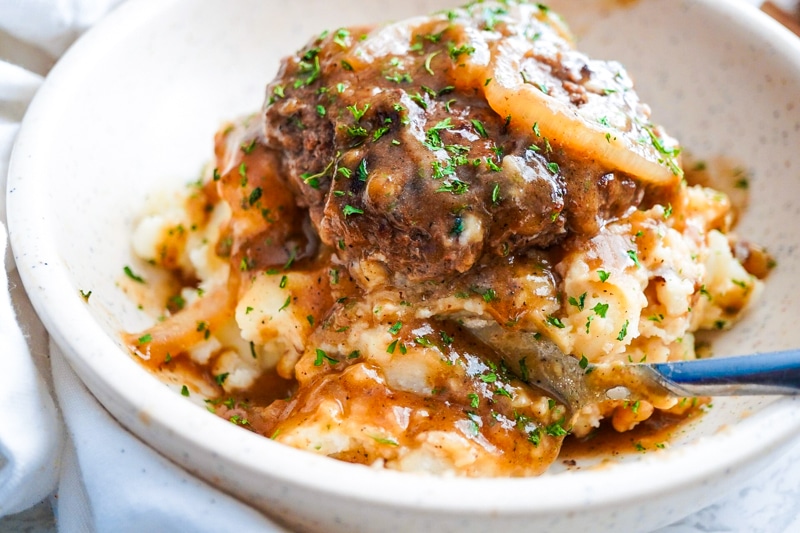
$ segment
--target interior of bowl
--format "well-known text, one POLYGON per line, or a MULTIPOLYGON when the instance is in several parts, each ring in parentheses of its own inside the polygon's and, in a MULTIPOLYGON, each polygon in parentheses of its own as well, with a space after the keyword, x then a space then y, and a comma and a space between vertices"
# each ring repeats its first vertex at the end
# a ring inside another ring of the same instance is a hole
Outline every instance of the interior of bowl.
MULTIPOLYGON (((376 510, 424 509, 423 518, 444 510, 455 520, 460 508, 481 516, 518 516, 620 505, 633 495, 662 495, 779 445, 800 425, 791 402, 762 398, 721 400, 699 423, 687 427, 668 450, 650 455, 631 455, 601 470, 588 468, 529 480, 433 480, 366 469, 287 449, 214 417, 165 387, 133 361, 121 343, 120 332, 139 330, 153 322, 122 289, 123 267, 147 268, 132 259, 129 236, 146 197, 159 189, 196 180, 212 152, 213 133, 223 121, 260 109, 265 85, 274 75, 280 58, 301 46, 309 36, 328 28, 405 17, 453 6, 449 1, 389 3, 313 0, 276 5, 258 0, 222 3, 211 0, 136 0, 124 6, 74 47, 53 72, 29 111, 16 147, 9 182, 9 223, 14 254, 35 307, 84 382, 120 421, 169 457, 253 503, 305 527, 318 527, 321 516, 343 514, 346 504, 323 504, 307 518, 297 517, 304 497, 334 491, 353 504, 372 501, 376 510), (774 423, 780 427, 754 442, 751 433, 774 423), (87 304, 80 292, 93 292, 87 304), (730 442, 742 443, 731 453, 730 442), (354 481, 342 487, 343 477, 354 481)), ((800 297, 798 247, 800 177, 800 48, 768 21, 727 2, 654 0, 633 2, 560 0, 551 3, 570 23, 583 50, 596 57, 617 59, 624 63, 656 118, 698 159, 728 156, 750 173, 750 203, 737 232, 768 248, 778 261, 761 301, 736 328, 715 339, 714 354, 734 355, 800 346, 793 308, 800 297)), ((682 503, 687 513, 703 502, 696 499, 682 503)), ((664 513, 648 520, 665 520, 664 513)))

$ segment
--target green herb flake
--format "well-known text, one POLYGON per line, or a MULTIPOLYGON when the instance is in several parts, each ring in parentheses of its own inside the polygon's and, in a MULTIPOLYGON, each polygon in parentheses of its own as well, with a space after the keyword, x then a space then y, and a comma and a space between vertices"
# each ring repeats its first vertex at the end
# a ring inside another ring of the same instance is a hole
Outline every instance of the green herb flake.
POLYGON ((382 437, 375 435, 370 435, 370 437, 380 444, 388 445, 393 446, 398 446, 399 444, 396 440, 392 438, 382 437))
POLYGON ((329 356, 323 349, 318 348, 314 351, 316 355, 314 363, 315 366, 321 366, 325 360, 330 364, 336 364, 340 361, 334 358, 329 356))
POLYGON ((493 383, 497 381, 498 378, 496 374, 497 373, 491 372, 480 376, 480 380, 485 383, 493 383))
POLYGON ((626 320, 621 329, 617 337, 617 340, 620 341, 624 340, 624 339, 627 335, 627 329, 629 324, 629 320, 626 320))
POLYGON ((476 130, 478 132, 480 136, 484 138, 488 138, 488 135, 483 124, 480 120, 476 119, 471 119, 471 122, 476 130))
POLYGON ((586 291, 577 298, 570 296, 568 299, 568 303, 578 308, 579 311, 582 311, 584 309, 585 301, 587 295, 586 291))
POLYGON ((712 300, 712 296, 710 292, 707 290, 706 285, 702 284, 699 290, 699 294, 703 295, 704 296, 710 301, 712 300))
POLYGON ((348 204, 346 204, 342 210, 342 211, 345 216, 346 217, 352 215, 359 214, 363 214, 364 212, 362 209, 356 208, 348 204))
POLYGON ((519 359, 518 363, 520 370, 520 378, 524 382, 528 383, 530 373, 527 365, 526 356, 519 359))
POLYGON ((397 335, 403 325, 401 321, 397 321, 396 323, 392 325, 389 329, 389 332, 393 335, 397 335))
POLYGON ((373 142, 377 141, 390 130, 390 126, 386 125, 382 126, 376 130, 373 134, 373 142))
POLYGON ((550 325, 555 327, 561 329, 565 328, 565 324, 558 318, 554 316, 550 315, 546 317, 546 322, 550 325))
POLYGON ((187 386, 185 385, 183 385, 181 389, 181 395, 185 397, 189 397, 190 396, 190 392, 187 386))
POLYGON ((498 387, 494 392, 495 395, 504 396, 513 399, 513 398, 510 392, 504 388, 500 387, 498 387))
POLYGON ((448 333, 442 330, 443 331, 440 331, 440 337, 441 339, 444 344, 449 346, 454 340, 454 338, 447 334, 448 333))
POLYGON ((291 296, 292 295, 288 296, 287 297, 283 304, 278 310, 279 312, 285 310, 290 304, 291 300, 291 296))
POLYGON ((79 291, 81 296, 85 302, 88 302, 90 297, 91 297, 92 291, 85 291, 81 290, 79 291))
POLYGON ((433 343, 428 339, 424 336, 414 338, 414 342, 419 345, 425 347, 432 347, 433 343))
POLYGON ((123 269, 124 272, 126 276, 136 282, 145 284, 145 280, 143 278, 132 271, 131 267, 126 265, 123 269))
POLYGON ((440 50, 439 50, 428 55, 425 61, 425 70, 431 75, 435 75, 435 73, 432 69, 431 64, 432 59, 442 51, 440 50))
POLYGON ((480 399, 478 395, 475 393, 471 393, 467 395, 470 402, 470 407, 474 409, 478 408, 480 403, 480 399))
POLYGON ((562 437, 567 435, 568 431, 562 426, 563 419, 553 423, 549 425, 545 428, 545 432, 550 436, 555 437, 562 437))
POLYGON ((214 380, 218 385, 222 386, 228 377, 230 373, 226 372, 214 376, 214 380))
POLYGON ((354 118, 358 123, 371 106, 368 102, 361 111, 359 109, 357 104, 345 107, 350 111, 354 118))
POLYGON ((256 187, 256 188, 252 190, 250 194, 248 199, 249 205, 253 206, 262 196, 263 192, 261 187, 256 187))
POLYGON ((492 204, 496 205, 501 201, 500 192, 500 185, 497 183, 495 183, 492 190, 491 197, 492 204))
POLYGON ((629 250, 626 252, 628 256, 632 261, 637 268, 641 268, 642 266, 639 260, 637 252, 634 250, 629 250))
POLYGON ((254 149, 256 145, 256 140, 255 138, 250 141, 250 142, 246 144, 242 144, 240 147, 242 151, 246 154, 250 154, 254 149))
POLYGON ((475 52, 475 48, 467 44, 457 46, 453 43, 451 41, 448 45, 448 53, 453 61, 457 61, 460 56, 465 54, 470 55, 475 52))
POLYGON ((610 276, 610 273, 606 271, 602 270, 598 270, 597 272, 599 278, 601 282, 603 282, 607 281, 610 276))
POLYGON ((438 188, 435 192, 449 192, 453 194, 458 195, 465 194, 469 189, 469 185, 462 181, 454 178, 445 183, 438 188))
POLYGON ((607 303, 597 303, 592 309, 592 311, 602 318, 605 318, 608 310, 609 308, 609 304, 607 303))

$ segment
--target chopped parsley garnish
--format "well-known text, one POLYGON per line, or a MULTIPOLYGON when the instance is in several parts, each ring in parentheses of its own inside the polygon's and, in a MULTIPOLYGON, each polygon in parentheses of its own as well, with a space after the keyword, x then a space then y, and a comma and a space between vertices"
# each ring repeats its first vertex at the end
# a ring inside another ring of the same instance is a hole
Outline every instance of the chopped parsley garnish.
POLYGON ((363 158, 360 162, 355 171, 355 178, 363 182, 366 182, 369 174, 366 158, 363 158))
POLYGON ((607 303, 597 303, 592 309, 592 311, 602 318, 605 318, 608 310, 609 308, 609 304, 607 303))
POLYGON ((222 386, 228 377, 230 373, 226 372, 214 376, 215 381, 218 385, 222 386))
POLYGON ((428 105, 426 101, 425 101, 424 97, 417 92, 416 94, 409 94, 409 98, 416 103, 422 108, 427 111, 428 105))
POLYGON ((342 28, 336 31, 332 40, 338 45, 342 48, 347 48, 348 44, 347 45, 347 40, 350 35, 349 30, 342 28))
POLYGON ((414 338, 414 342, 419 345, 425 347, 432 347, 433 343, 428 339, 424 336, 414 338))
POLYGON ((467 44, 465 44, 457 47, 454 43, 450 42, 448 44, 448 53, 453 61, 457 61, 460 56, 465 54, 470 55, 475 52, 475 48, 467 44))
POLYGON ((456 195, 460 195, 466 193, 469 188, 468 184, 460 180, 454 178, 443 184, 434 192, 450 192, 456 195))
POLYGON ((183 385, 181 389, 181 395, 189 398, 190 392, 187 386, 185 385, 183 385))
POLYGON ((551 325, 557 328, 561 329, 565 328, 565 324, 558 318, 554 316, 550 315, 548 315, 546 319, 546 322, 551 325))
POLYGON ((606 271, 602 270, 598 270, 598 275, 601 282, 605 282, 610 277, 610 273, 606 271))
POLYGON ((496 164, 492 158, 486 157, 485 160, 487 164, 491 171, 495 172, 499 172, 502 170, 501 167, 496 164))
POLYGON ((340 361, 334 358, 329 356, 326 352, 318 348, 315 350, 316 356, 314 363, 315 366, 321 366, 324 361, 328 361, 329 364, 336 364, 340 361))
POLYGON ((145 283, 145 280, 143 278, 132 271, 131 267, 126 265, 123 270, 126 276, 136 282, 141 283, 145 283))
POLYGON ((480 376, 481 381, 485 383, 492 383, 496 382, 498 378, 497 377, 496 373, 492 372, 488 373, 480 376))
POLYGON ((370 437, 380 444, 395 446, 398 446, 399 444, 395 439, 391 438, 386 438, 373 435, 370 435, 370 437))
POLYGON ((584 292, 577 298, 570 296, 568 299, 569 304, 574 306, 578 308, 581 312, 584 308, 586 295, 588 293, 584 292))
POLYGON ((386 125, 382 126, 376 130, 373 134, 373 142, 376 142, 378 140, 386 133, 390 130, 390 126, 386 125))
POLYGON ((399 332, 403 325, 401 321, 397 321, 396 323, 392 325, 389 329, 389 332, 393 335, 397 335, 398 331, 399 332))
POLYGON ((249 196, 248 201, 251 206, 255 204, 262 196, 263 192, 261 187, 256 187, 256 188, 252 190, 249 196))
POLYGON ((475 393, 471 393, 467 395, 470 402, 470 407, 475 409, 479 407, 480 401, 480 400, 479 396, 475 393))
POLYGON ((294 82, 294 87, 298 88, 304 85, 307 86, 315 82, 319 77, 321 73, 319 58, 317 54, 314 53, 313 64, 303 60, 299 61, 299 71, 303 74, 307 74, 306 79, 299 79, 294 82))
POLYGON ((342 210, 345 217, 356 214, 363 214, 364 212, 363 210, 352 206, 348 204, 346 204, 342 210))
POLYGON ((450 233, 455 236, 460 235, 464 230, 464 225, 462 217, 458 216, 455 219, 450 233))
POLYGON ((442 331, 444 330, 440 331, 440 337, 445 345, 451 345, 454 340, 454 338, 450 336, 444 331, 442 331))
POLYGON ((439 180, 451 175, 455 174, 455 169, 453 164, 451 164, 451 161, 447 161, 443 166, 442 161, 436 160, 432 162, 433 171, 432 178, 435 180, 439 180))
POLYGON ((439 122, 426 131, 426 140, 424 143, 430 150, 435 150, 444 148, 444 144, 440 136, 439 131, 453 128, 454 126, 450 117, 447 118, 439 122))
POLYGON ((286 309, 290 304, 291 300, 291 296, 292 295, 288 296, 287 297, 283 304, 279 309, 278 311, 282 311, 286 309))
POLYGON ((628 256, 638 268, 642 268, 636 251, 632 250, 629 250, 626 252, 628 256))
POLYGON ((357 104, 352 105, 346 107, 352 114, 356 122, 359 122, 364 115, 370 107, 370 103, 367 103, 362 110, 359 110, 357 104))
POLYGON ((629 324, 629 320, 626 320, 621 329, 617 337, 617 340, 622 341, 627 335, 627 329, 629 324))
POLYGON ((480 136, 484 138, 488 138, 488 135, 483 124, 480 120, 476 119, 472 119, 471 122, 480 136))
POLYGON ((441 50, 432 53, 428 55, 425 61, 425 69, 429 74, 433 75, 436 73, 432 70, 431 66, 431 62, 434 57, 440 53, 441 53, 441 50))

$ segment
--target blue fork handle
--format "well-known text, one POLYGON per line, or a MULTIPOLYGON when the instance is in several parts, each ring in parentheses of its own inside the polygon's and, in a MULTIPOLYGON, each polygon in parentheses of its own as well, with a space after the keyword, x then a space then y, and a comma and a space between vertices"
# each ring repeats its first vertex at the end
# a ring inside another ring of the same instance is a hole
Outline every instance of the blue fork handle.
POLYGON ((666 387, 685 396, 761 395, 793 395, 800 394, 800 349, 750 355, 689 361, 649 364, 663 379, 666 387))

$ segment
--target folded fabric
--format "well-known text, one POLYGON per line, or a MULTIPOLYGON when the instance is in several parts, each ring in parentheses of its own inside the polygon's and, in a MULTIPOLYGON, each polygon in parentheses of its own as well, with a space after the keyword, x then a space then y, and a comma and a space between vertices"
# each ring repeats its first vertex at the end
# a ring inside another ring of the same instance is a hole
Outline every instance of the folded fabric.
POLYGON ((54 385, 69 433, 59 487, 57 519, 60 531, 113 531, 117 532, 166 531, 185 531, 214 533, 229 530, 234 523, 236 531, 285 532, 260 513, 205 483, 174 464, 143 443, 119 425, 87 390, 69 366, 57 346, 52 341, 50 350, 54 385))
MULTIPOLYGON (((0 517, 21 511, 42 500, 54 489, 58 477, 63 435, 62 427, 45 382, 37 371, 11 305, 6 272, 4 268, 0 274, 0 354, 4 366, 0 376, 0 402, 4 407, 0 412, 0 488, 0 517)), ((7 243, 5 226, 0 222, 0 248, 4 254, 7 243)))

